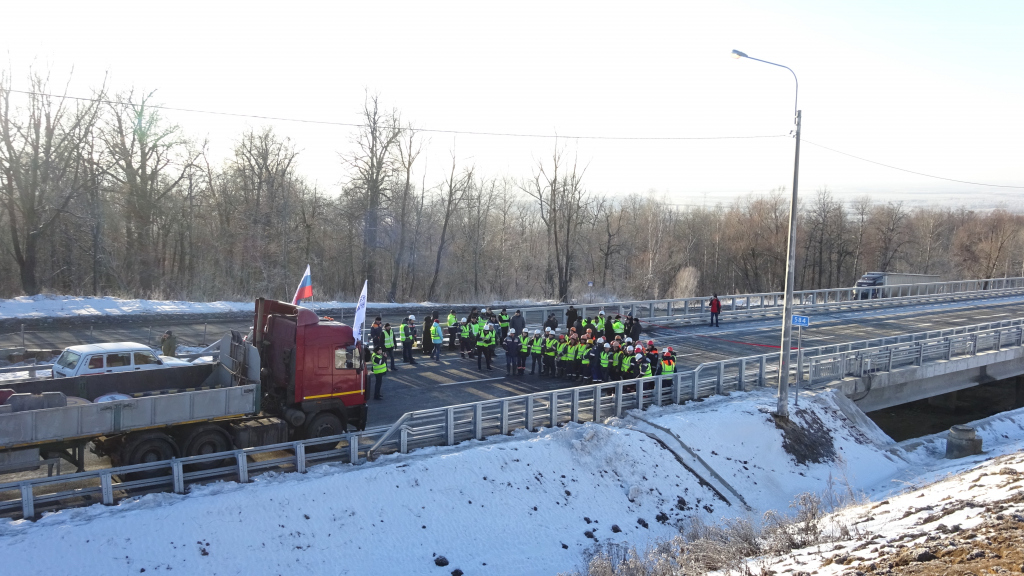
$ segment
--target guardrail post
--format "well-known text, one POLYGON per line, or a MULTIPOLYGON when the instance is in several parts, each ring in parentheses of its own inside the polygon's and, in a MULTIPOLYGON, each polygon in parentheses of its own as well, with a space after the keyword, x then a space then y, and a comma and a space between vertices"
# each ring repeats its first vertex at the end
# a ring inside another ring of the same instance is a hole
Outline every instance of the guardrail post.
POLYGON ((238 483, 248 483, 249 479, 247 465, 247 455, 242 452, 238 452, 235 454, 236 460, 238 483))
POLYGON ((646 383, 646 380, 637 379, 636 392, 636 408, 640 410, 644 410, 644 398, 645 394, 644 387, 646 383))
POLYGON ((297 442, 293 444, 293 449, 295 457, 296 467, 296 471, 300 473, 306 473, 306 462, 305 445, 301 442, 297 442))
POLYGON ((739 369, 737 387, 737 391, 742 391, 746 388, 744 387, 745 381, 745 374, 747 361, 746 357, 739 360, 739 369))
POLYGON ((971 338, 969 355, 977 355, 977 339, 978 341, 977 333, 973 333, 971 338))
POLYGON ((446 442, 448 446, 454 445, 455 441, 454 407, 448 407, 445 412, 446 422, 446 442))
POLYGON ((918 342, 917 345, 918 348, 917 353, 915 360, 915 366, 921 366, 923 362, 924 348, 924 342, 918 342))
POLYGON ((571 422, 579 422, 579 397, 580 391, 577 387, 572 390, 571 405, 571 422))
POLYGON ((408 453, 408 429, 404 425, 400 430, 400 451, 403 455, 408 453))
POLYGON ((101 502, 105 505, 113 505, 114 501, 113 497, 112 480, 112 475, 109 473, 103 473, 100 475, 101 491, 101 502))
POLYGON ((995 350, 1000 352, 1001 348, 1002 331, 997 329, 996 333, 996 343, 995 350))
POLYGON ((501 435, 508 435, 509 431, 509 421, 508 417, 509 407, 509 400, 502 400, 501 407, 500 421, 501 435))
POLYGON ((662 404, 662 395, 663 383, 664 376, 658 375, 660 376, 656 376, 654 388, 654 404, 660 407, 662 404))
POLYGON ((668 317, 672 317, 673 315, 673 306, 672 301, 667 301, 666 303, 667 311, 666 316, 668 317))
POLYGON ((550 427, 553 428, 557 427, 558 423, 558 399, 559 393, 556 391, 552 391, 549 400, 549 413, 550 427))
POLYGON ((356 464, 359 459, 359 443, 360 437, 357 433, 357 435, 348 436, 349 460, 349 464, 356 464))
POLYGON ((758 385, 762 387, 766 386, 766 357, 762 355, 759 360, 758 385))
POLYGON ((184 494, 185 490, 184 488, 183 467, 181 461, 175 458, 172 458, 171 465, 173 481, 173 491, 177 494, 184 494))
POLYGON ((534 399, 532 395, 528 395, 526 398, 525 423, 526 430, 532 432, 533 430, 533 423, 534 399))
POLYGON ((614 415, 617 417, 621 417, 622 407, 622 391, 623 385, 622 381, 617 381, 615 389, 615 402, 614 415))
POLYGON ((724 387, 724 381, 725 361, 718 361, 718 368, 716 380, 716 394, 722 394, 724 387))
POLYGON ((602 385, 598 384, 593 387, 593 422, 600 422, 601 410, 601 397, 602 385))
POLYGON ((20 491, 22 503, 22 513, 23 519, 29 520, 35 518, 34 507, 34 494, 32 485, 28 483, 24 483, 20 485, 20 491))
POLYGON ((680 373, 676 372, 671 377, 672 403, 677 405, 681 403, 681 380, 680 373))
POLYGON ((483 440, 482 423, 483 418, 482 409, 482 404, 477 403, 474 408, 474 437, 478 440, 483 440))
POLYGON ((695 400, 698 399, 699 385, 699 370, 695 369, 692 373, 691 392, 691 400, 695 400))
POLYGON ((684 300, 684 307, 683 314, 684 318, 688 316, 689 314, 689 300, 684 300))

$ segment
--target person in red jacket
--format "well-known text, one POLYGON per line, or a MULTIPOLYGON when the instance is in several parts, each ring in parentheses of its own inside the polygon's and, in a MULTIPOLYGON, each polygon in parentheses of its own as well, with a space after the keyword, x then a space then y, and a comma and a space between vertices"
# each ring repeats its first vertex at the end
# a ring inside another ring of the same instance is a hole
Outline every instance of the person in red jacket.
POLYGON ((719 317, 721 310, 722 306, 717 294, 713 294, 713 298, 711 299, 710 304, 711 321, 709 325, 715 327, 719 327, 719 317))

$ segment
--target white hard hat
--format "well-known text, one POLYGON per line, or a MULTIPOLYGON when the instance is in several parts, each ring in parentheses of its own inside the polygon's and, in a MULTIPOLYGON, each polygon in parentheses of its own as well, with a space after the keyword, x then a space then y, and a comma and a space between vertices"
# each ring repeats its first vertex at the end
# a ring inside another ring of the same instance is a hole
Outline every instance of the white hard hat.
POLYGON ((662 348, 662 354, 667 354, 668 352, 668 348, 664 348, 663 350, 662 348))
POLYGON ((635 358, 637 361, 641 361, 645 355, 638 353, 635 358))
POLYGON ((516 332, 514 328, 510 328, 508 331, 509 336, 510 335, 514 335, 516 332))
POLYGON ((626 352, 628 353, 632 353, 634 351, 634 347, 632 346, 627 346, 626 348, 626 352))
POLYGON ((630 337, 627 337, 625 340, 626 343, 632 343, 633 341, 634 340, 630 337))
POLYGON ((534 335, 540 335, 540 330, 536 329, 534 331, 534 335))
POLYGON ((612 346, 608 343, 605 343, 604 346, 605 349, 610 349, 611 347, 612 346))
POLYGON ((461 322, 467 322, 467 318, 465 317, 464 316, 461 320, 461 322))
POLYGON ((599 310, 599 315, 605 315, 605 311, 601 310, 600 312, 599 310))
POLYGON ((605 342, 605 338, 603 337, 599 337, 597 341, 600 344, 605 342))
POLYGON ((417 320, 416 319, 415 315, 410 314, 409 319, 413 321, 417 320))
POLYGON ((493 329, 493 328, 492 324, 488 323, 485 325, 485 329, 489 330, 493 329))

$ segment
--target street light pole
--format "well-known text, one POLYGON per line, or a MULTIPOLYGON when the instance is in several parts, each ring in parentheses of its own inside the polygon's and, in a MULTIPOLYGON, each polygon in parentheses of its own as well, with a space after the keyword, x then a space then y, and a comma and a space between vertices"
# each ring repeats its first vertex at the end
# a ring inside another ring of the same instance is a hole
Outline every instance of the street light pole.
POLYGON ((798 80, 794 71, 783 65, 751 57, 737 50, 733 50, 732 55, 736 58, 745 58, 787 69, 793 75, 796 86, 794 103, 795 141, 795 153, 788 237, 785 291, 783 313, 783 322, 780 346, 780 363, 778 389, 777 415, 785 420, 789 418, 788 401, 789 373, 792 342, 793 295, 795 280, 797 215, 798 211, 798 184, 801 126, 801 112, 798 108, 798 80))

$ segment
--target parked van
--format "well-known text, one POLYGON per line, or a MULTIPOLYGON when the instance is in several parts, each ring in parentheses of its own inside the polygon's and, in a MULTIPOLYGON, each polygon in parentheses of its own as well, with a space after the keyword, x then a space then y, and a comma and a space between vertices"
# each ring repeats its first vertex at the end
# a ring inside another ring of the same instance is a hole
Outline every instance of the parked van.
POLYGON ((152 349, 142 344, 130 342, 121 342, 72 346, 65 349, 53 366, 53 378, 71 377, 85 375, 158 369, 173 366, 186 366, 190 363, 174 358, 155 354, 152 349))

